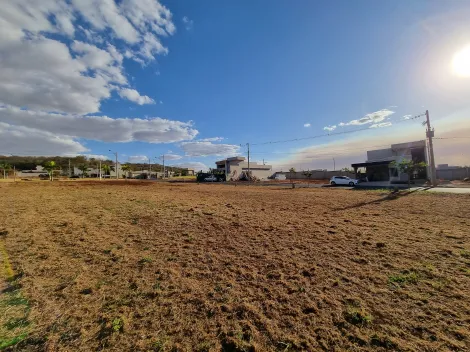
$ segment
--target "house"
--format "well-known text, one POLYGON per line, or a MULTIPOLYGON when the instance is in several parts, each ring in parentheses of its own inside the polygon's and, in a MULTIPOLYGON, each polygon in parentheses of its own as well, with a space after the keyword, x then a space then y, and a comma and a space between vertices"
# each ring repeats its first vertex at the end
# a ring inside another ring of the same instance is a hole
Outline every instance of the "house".
POLYGON ((35 170, 17 170, 16 173, 16 177, 25 178, 35 177, 39 177, 39 175, 45 174, 49 173, 42 167, 43 166, 37 165, 35 170))
MULTIPOLYGON (((417 162, 424 162, 428 165, 428 160, 427 145, 425 140, 418 141, 408 142, 396 144, 392 144, 390 148, 367 151, 367 161, 363 163, 356 163, 351 165, 353 168, 356 175, 358 175, 358 170, 363 169, 368 181, 379 181, 402 182, 408 181, 408 175, 401 173, 397 168, 393 166, 394 162, 398 163, 405 159, 417 162)), ((414 178, 425 179, 427 178, 428 170, 427 168, 420 173, 415 175, 414 178)))
POLYGON ((182 171, 183 175, 185 172, 187 176, 194 176, 195 174, 195 170, 192 168, 183 168, 182 171))
MULTIPOLYGON (((225 173, 227 179, 234 178, 238 177, 242 172, 248 172, 248 163, 244 157, 232 157, 220 161, 216 161, 217 171, 225 173)), ((261 180, 265 180, 272 175, 272 166, 270 165, 259 164, 256 162, 251 162, 250 160, 249 168, 251 175, 256 177, 261 180)))

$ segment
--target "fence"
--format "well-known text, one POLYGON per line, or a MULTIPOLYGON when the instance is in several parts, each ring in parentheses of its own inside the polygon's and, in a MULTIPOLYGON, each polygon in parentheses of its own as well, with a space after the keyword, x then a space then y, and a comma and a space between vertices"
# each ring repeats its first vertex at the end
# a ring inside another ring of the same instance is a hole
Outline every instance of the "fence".
POLYGON ((438 179, 449 180, 462 180, 466 178, 470 177, 470 167, 461 167, 463 168, 442 169, 436 169, 436 174, 438 179))

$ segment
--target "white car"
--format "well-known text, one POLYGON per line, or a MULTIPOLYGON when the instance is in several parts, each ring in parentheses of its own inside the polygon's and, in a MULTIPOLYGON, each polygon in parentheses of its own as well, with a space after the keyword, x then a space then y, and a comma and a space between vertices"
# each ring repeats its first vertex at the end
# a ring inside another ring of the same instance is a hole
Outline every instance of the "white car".
POLYGON ((217 181, 217 177, 213 175, 211 175, 209 176, 205 178, 204 177, 204 181, 209 182, 215 182, 217 181))
POLYGON ((349 178, 350 177, 344 176, 334 176, 330 179, 330 183, 332 186, 337 185, 345 185, 354 186, 358 184, 358 180, 349 178))

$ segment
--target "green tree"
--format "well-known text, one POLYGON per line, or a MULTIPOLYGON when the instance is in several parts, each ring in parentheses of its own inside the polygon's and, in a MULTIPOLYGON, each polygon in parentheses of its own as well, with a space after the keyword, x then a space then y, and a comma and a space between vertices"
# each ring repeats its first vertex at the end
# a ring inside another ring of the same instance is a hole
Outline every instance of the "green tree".
MULTIPOLYGON (((310 181, 310 179, 312 175, 312 172, 309 170, 306 171, 305 172, 304 170, 303 175, 307 177, 308 180, 310 181)), ((309 183, 308 187, 310 184, 310 182, 309 182, 309 183)))
POLYGON ((88 166, 85 164, 81 164, 83 165, 78 166, 78 168, 82 173, 82 177, 83 179, 86 175, 87 177, 88 166))
POLYGON ((43 166, 44 170, 46 170, 47 171, 49 175, 50 181, 53 181, 53 175, 54 171, 58 169, 56 164, 55 161, 47 161, 45 162, 44 162, 42 166, 43 166))
POLYGON ((4 170, 3 171, 3 177, 4 179, 7 178, 8 173, 11 169, 11 165, 5 162, 1 164, 0 165, 0 169, 4 170))
POLYGON ((188 176, 188 170, 186 169, 182 169, 181 172, 181 176, 188 176))
POLYGON ((395 161, 391 163, 392 166, 396 168, 401 172, 399 173, 404 173, 408 175, 408 188, 410 188, 410 186, 411 180, 414 174, 419 172, 423 170, 423 169, 427 167, 427 164, 423 162, 417 162, 413 160, 405 159, 403 159, 398 163, 395 161))
POLYGON ((292 166, 289 170, 290 173, 295 173, 296 171, 297 170, 293 167, 292 166))
POLYGON ((121 171, 122 169, 123 173, 127 179, 129 171, 131 171, 131 166, 129 164, 125 164, 121 166, 121 171))
POLYGON ((110 175, 110 172, 115 169, 114 168, 114 167, 107 164, 102 164, 102 169, 104 173, 104 175, 110 175))

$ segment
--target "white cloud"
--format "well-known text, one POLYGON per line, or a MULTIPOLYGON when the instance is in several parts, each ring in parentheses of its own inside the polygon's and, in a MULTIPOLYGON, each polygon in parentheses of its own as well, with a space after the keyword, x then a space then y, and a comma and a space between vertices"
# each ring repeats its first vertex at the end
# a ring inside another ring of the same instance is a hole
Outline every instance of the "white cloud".
POLYGON ((309 123, 305 123, 303 126, 307 128, 312 126, 311 125, 310 123, 309 123))
POLYGON ((69 137, 63 136, 58 136, 53 133, 38 130, 21 126, 15 126, 0 122, 0 152, 4 154, 25 155, 52 155, 79 154, 88 151, 86 147, 69 137))
POLYGON ((92 159, 103 160, 110 160, 111 158, 109 156, 93 154, 81 154, 84 156, 88 159, 92 159))
POLYGON ((191 20, 186 16, 185 15, 182 19, 183 24, 184 22, 185 28, 185 29, 189 31, 190 30, 193 28, 194 22, 195 21, 191 20))
POLYGON ((412 115, 404 115, 403 118, 403 120, 408 120, 412 118, 412 115))
POLYGON ((342 122, 338 124, 339 127, 354 125, 375 124, 383 121, 387 119, 391 115, 395 112, 388 109, 383 109, 372 113, 370 113, 361 118, 356 120, 352 120, 346 123, 342 122))
POLYGON ((369 129, 370 128, 379 128, 392 126, 392 123, 390 122, 382 122, 384 123, 379 123, 370 125, 369 129))
POLYGON ((208 138, 200 139, 197 141, 208 142, 212 142, 221 141, 225 138, 221 137, 211 137, 213 138, 208 138))
POLYGON ((144 96, 140 95, 138 91, 133 89, 124 88, 119 90, 118 94, 123 98, 125 98, 138 104, 138 105, 151 104, 155 104, 155 101, 149 97, 145 95, 144 96))
POLYGON ((190 168, 195 170, 195 172, 202 171, 208 171, 209 169, 209 167, 203 163, 201 162, 189 162, 185 163, 182 163, 173 165, 176 167, 185 168, 190 168))
MULTIPOLYGON (((44 0, 38 1, 17 0, 2 2, 2 9, 0 13, 0 54, 1 60, 0 81, 0 103, 38 110, 85 114, 99 111, 102 101, 109 98, 113 89, 126 89, 127 81, 122 64, 124 57, 133 59, 143 65, 155 59, 155 55, 167 54, 168 50, 161 42, 160 38, 174 34, 176 29, 172 21, 171 12, 157 0, 44 0), (124 55, 117 49, 122 48, 124 55), (74 38, 79 35, 83 38, 74 38)), ((137 103, 149 103, 151 99, 138 94, 137 103)))
POLYGON ((176 142, 193 139, 199 132, 192 127, 192 122, 185 122, 169 120, 157 117, 145 119, 135 118, 119 118, 115 119, 105 116, 86 116, 66 114, 48 113, 21 109, 9 106, 0 106, 0 122, 4 122, 12 125, 18 125, 49 132, 53 134, 109 142, 124 142, 139 141, 153 143, 167 143, 176 142))
POLYGON ((164 153, 165 161, 178 160, 183 158, 183 156, 172 153, 166 153, 165 155, 164 153))
MULTIPOLYGON (((143 155, 135 155, 133 156, 129 156, 128 161, 131 163, 147 163, 149 162, 149 158, 147 156, 143 155)), ((154 162, 151 159, 152 163, 154 162)))
POLYGON ((336 125, 331 125, 333 126, 325 126, 323 129, 327 131, 331 131, 330 132, 336 129, 336 125))
POLYGON ((195 157, 200 156, 234 156, 238 154, 240 147, 236 145, 224 144, 215 144, 211 142, 195 141, 193 142, 185 142, 181 143, 181 147, 187 156, 191 156, 195 157))

